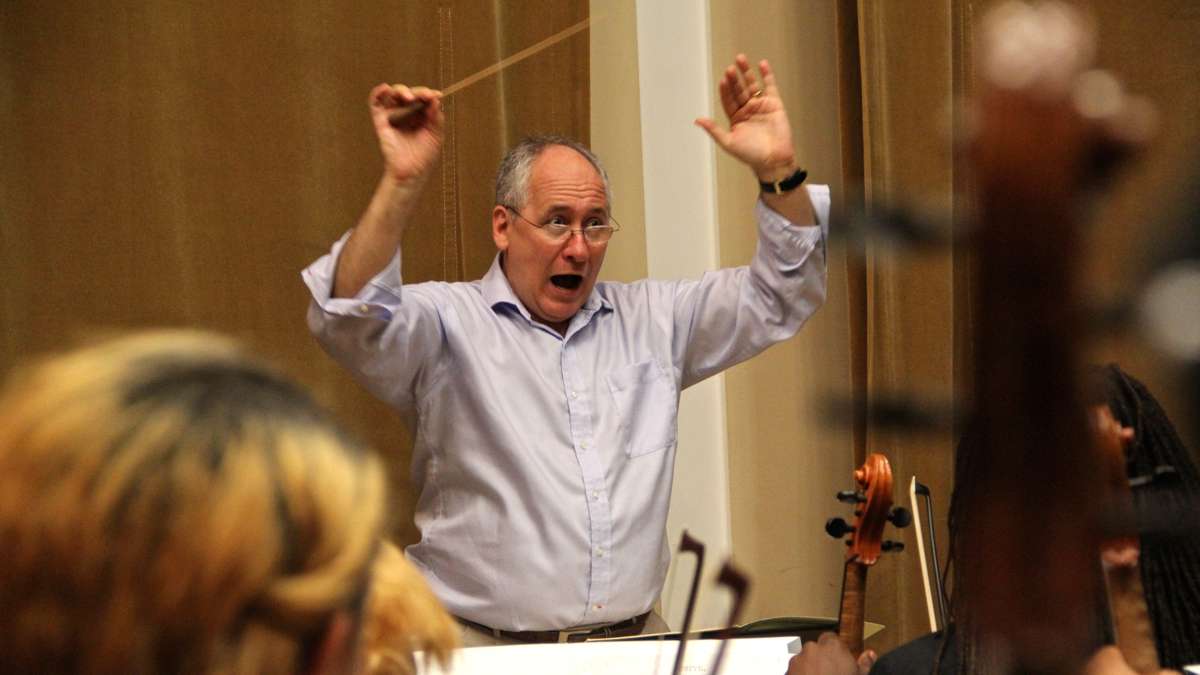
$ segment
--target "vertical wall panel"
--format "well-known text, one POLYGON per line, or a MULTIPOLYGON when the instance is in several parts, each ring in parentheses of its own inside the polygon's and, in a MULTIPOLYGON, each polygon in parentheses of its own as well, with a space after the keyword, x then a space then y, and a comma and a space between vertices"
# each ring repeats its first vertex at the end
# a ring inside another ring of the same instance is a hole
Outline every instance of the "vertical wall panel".
MULTIPOLYGON (((821 525, 832 515, 844 515, 833 493, 845 487, 853 469, 850 430, 830 427, 821 412, 829 397, 850 393, 850 363, 844 248, 836 242, 829 246, 827 304, 803 327, 799 335, 730 370, 726 376, 732 532, 735 559, 754 575, 748 618, 779 616, 836 616, 844 546, 826 536, 821 525)), ((836 4, 830 0, 765 0, 749 4, 729 1, 712 2, 712 71, 720 74, 738 52, 745 52, 753 64, 764 57, 770 61, 792 124, 798 163, 809 171, 811 182, 831 185, 836 204, 844 199, 838 105, 836 4)), ((752 257, 757 240, 752 210, 760 188, 750 170, 718 149, 717 154, 721 265, 745 265, 752 257)), ((713 114, 725 124, 719 105, 713 114)))
MULTIPOLYGON (((953 1, 934 3, 896 3, 859 0, 859 13, 862 62, 864 150, 864 188, 868 202, 897 204, 950 218, 955 204, 954 162, 948 130, 956 94, 953 1)), ((952 251, 918 252, 875 243, 869 246, 866 260, 867 370, 867 399, 900 395, 937 405, 955 400, 955 266, 952 251)), ((913 528, 899 532, 888 526, 885 536, 906 543, 904 553, 883 556, 870 575, 866 614, 889 627, 868 645, 881 652, 929 631, 913 528)), ((950 491, 954 443, 952 430, 921 434, 874 428, 868 430, 866 453, 882 452, 889 457, 896 481, 895 498, 906 505, 908 484, 914 474, 933 490, 937 521, 944 522, 950 491)))
POLYGON ((622 229, 609 243, 601 278, 607 280, 631 281, 647 277, 647 259, 642 166, 640 95, 638 84, 638 58, 636 0, 590 0, 592 14, 589 93, 591 113, 590 134, 592 147, 605 163, 613 193, 613 209, 622 229))

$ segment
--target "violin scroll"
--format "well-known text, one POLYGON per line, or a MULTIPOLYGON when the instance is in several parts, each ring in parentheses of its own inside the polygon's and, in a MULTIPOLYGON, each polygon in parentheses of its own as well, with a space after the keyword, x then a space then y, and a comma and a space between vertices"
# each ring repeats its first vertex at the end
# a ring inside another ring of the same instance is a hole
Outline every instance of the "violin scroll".
POLYGON ((849 535, 847 560, 855 560, 867 565, 874 564, 881 552, 903 550, 903 544, 896 542, 882 542, 882 534, 885 523, 889 522, 899 528, 907 527, 912 521, 911 513, 905 507, 893 506, 892 487, 893 480, 890 464, 884 455, 875 452, 854 473, 856 489, 839 491, 836 496, 839 501, 856 505, 854 525, 848 524, 842 517, 832 518, 825 523, 825 531, 832 537, 841 539, 849 535))
POLYGON ((898 552, 905 548, 901 542, 882 540, 884 525, 889 522, 898 527, 904 527, 911 523, 911 513, 902 507, 893 507, 892 498, 893 479, 890 464, 884 455, 875 452, 853 473, 857 489, 837 493, 837 500, 855 505, 853 526, 841 518, 832 518, 825 523, 826 532, 835 538, 846 538, 847 549, 839 621, 838 636, 855 657, 862 653, 866 579, 867 569, 876 562, 882 552, 898 552))

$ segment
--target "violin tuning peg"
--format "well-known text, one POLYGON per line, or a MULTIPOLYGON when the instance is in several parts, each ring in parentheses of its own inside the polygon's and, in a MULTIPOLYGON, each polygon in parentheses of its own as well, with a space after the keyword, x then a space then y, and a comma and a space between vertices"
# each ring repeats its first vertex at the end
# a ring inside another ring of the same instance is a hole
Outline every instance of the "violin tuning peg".
POLYGON ((854 490, 846 490, 837 492, 837 499, 842 502, 849 503, 862 503, 866 501, 866 497, 861 492, 854 490))
POLYGON ((899 552, 904 550, 904 545, 902 542, 889 540, 884 540, 881 545, 881 550, 885 552, 899 552))
POLYGON ((887 519, 898 528, 904 528, 910 525, 912 521, 912 516, 910 511, 904 507, 898 506, 892 508, 887 519))
POLYGON ((825 525, 825 531, 832 537, 840 539, 847 534, 854 531, 854 527, 846 523, 845 519, 840 518, 832 518, 828 520, 825 525))

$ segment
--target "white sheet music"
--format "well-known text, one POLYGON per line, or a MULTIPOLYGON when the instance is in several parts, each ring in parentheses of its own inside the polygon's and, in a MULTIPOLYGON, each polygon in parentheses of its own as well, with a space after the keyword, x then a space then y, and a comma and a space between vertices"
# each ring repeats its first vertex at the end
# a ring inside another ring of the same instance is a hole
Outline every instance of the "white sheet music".
MULTIPOLYGON (((652 641, 648 642, 602 642, 567 644, 539 644, 459 649, 450 670, 443 670, 435 666, 426 666, 420 658, 418 672, 422 675, 493 675, 509 673, 533 675, 671 675, 678 641, 652 641)), ((721 670, 723 675, 756 675, 786 672, 789 657, 788 644, 797 638, 792 637, 748 638, 730 640, 721 670)), ((709 670, 720 640, 692 640, 687 643, 683 672, 689 675, 710 675, 709 670)))

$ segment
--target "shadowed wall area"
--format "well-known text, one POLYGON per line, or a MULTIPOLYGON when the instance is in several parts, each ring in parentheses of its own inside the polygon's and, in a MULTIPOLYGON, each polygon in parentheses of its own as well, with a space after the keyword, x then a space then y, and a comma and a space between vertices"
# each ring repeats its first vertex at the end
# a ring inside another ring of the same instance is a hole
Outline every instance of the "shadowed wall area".
MULTIPOLYGON (((351 427, 388 457, 399 496, 394 518, 400 541, 413 541, 407 441, 395 414, 361 390, 310 338, 303 319, 308 299, 298 273, 355 223, 383 171, 366 106, 367 92, 382 81, 445 86, 588 17, 586 2, 207 3, 155 2, 9 2, 0 5, 0 317, 0 374, 27 356, 110 331, 165 325, 212 329, 236 335, 301 379, 351 427)), ((406 281, 476 278, 485 271, 495 253, 489 231, 493 173, 503 150, 518 137, 534 132, 559 133, 589 140, 588 35, 585 31, 447 99, 447 145, 438 175, 426 191, 406 240, 403 265, 406 281)))

